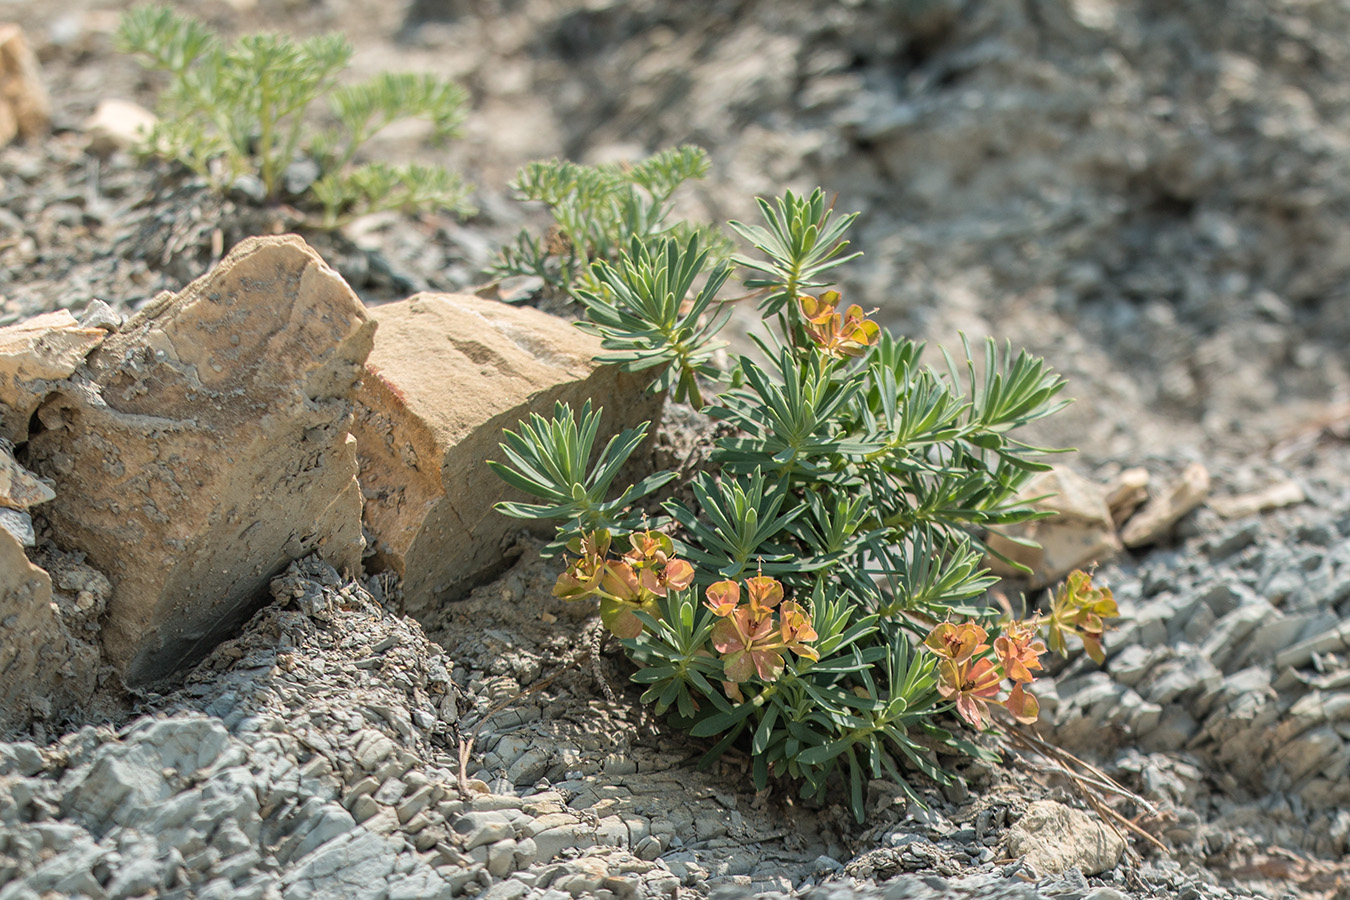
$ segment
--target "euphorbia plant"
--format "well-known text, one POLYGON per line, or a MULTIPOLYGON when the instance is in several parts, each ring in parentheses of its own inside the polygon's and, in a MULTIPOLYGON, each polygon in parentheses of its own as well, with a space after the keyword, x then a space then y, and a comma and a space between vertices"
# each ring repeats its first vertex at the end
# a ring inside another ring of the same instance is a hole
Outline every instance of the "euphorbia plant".
MULTIPOLYGON (((828 276, 852 255, 842 237, 853 216, 834 219, 821 191, 761 204, 763 227, 732 225, 764 258, 742 259, 768 329, 757 358, 742 355, 728 371, 714 368, 708 346, 725 317, 713 312, 714 295, 728 275, 723 266, 703 272, 708 258, 696 241, 633 245, 617 263, 595 261, 588 286, 573 291, 617 360, 656 371, 656 388, 674 387, 724 425, 710 467, 689 484, 692 503, 674 497, 661 504, 666 517, 636 529, 629 503, 663 480, 662 474, 608 502, 602 494, 636 442, 630 433, 608 447, 598 467, 607 475, 602 491, 577 452, 565 454, 568 466, 549 465, 550 446, 578 447, 571 409, 561 408, 551 424, 536 418, 503 446, 513 466, 499 466, 505 478, 551 505, 503 504, 509 514, 554 517, 574 556, 554 590, 560 598, 597 598, 603 620, 638 667, 634 680, 649 686, 642 697, 698 737, 718 737, 708 758, 743 740, 753 755, 757 788, 777 773, 802 780, 804 794, 822 796, 835 772, 847 779, 853 812, 862 819, 865 781, 888 776, 912 794, 901 763, 941 783, 949 780, 934 751, 990 755, 937 724, 948 709, 977 730, 991 727, 994 706, 1021 722, 1035 721, 1039 707, 1030 689, 1046 646, 1067 653, 1066 636, 1076 634, 1096 659, 1105 618, 1116 614, 1109 591, 1093 588, 1087 573, 1073 573, 1049 613, 1008 621, 977 599, 995 582, 980 565, 987 533, 1043 515, 1018 496, 1048 452, 1015 439, 1017 427, 1056 411, 1063 382, 1038 359, 986 344, 978 367, 967 345, 964 363, 937 370, 920 363, 923 345, 891 335, 857 304, 846 304, 828 276)), ((594 439, 590 410, 582 417, 594 439)))

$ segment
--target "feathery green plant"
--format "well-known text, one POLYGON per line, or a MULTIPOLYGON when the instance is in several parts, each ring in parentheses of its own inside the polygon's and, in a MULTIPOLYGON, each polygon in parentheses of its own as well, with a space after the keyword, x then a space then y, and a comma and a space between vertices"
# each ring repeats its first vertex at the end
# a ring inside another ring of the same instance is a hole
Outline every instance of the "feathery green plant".
POLYGON ((441 168, 420 165, 356 164, 355 157, 368 138, 395 121, 412 117, 430 120, 436 140, 456 136, 463 121, 467 95, 459 86, 427 75, 383 73, 361 84, 338 86, 339 77, 350 63, 353 48, 342 36, 328 35, 297 41, 277 34, 248 34, 227 47, 205 26, 163 7, 138 7, 122 16, 116 37, 120 48, 170 76, 159 102, 160 120, 144 141, 142 152, 180 162, 223 190, 245 176, 257 176, 266 199, 276 201, 288 190, 287 169, 302 159, 312 163, 312 177, 299 178, 295 201, 311 207, 311 224, 332 229, 356 216, 389 209, 413 212, 442 208, 469 215, 468 190, 459 177, 441 168), (311 106, 326 95, 332 125, 318 128, 310 115, 311 106))
POLYGON ((591 264, 600 260, 616 266, 625 253, 633 254, 634 243, 655 254, 663 242, 672 239, 682 246, 696 238, 706 251, 719 258, 730 254, 730 243, 717 229, 680 220, 670 221, 676 191, 688 181, 705 177, 710 167, 706 152, 696 146, 684 146, 655 154, 636 163, 587 166, 557 159, 530 163, 521 170, 512 185, 518 199, 545 205, 553 220, 547 234, 540 238, 523 229, 512 245, 505 247, 488 273, 495 277, 532 276, 541 279, 554 295, 575 297, 574 289, 602 290, 591 264))
MULTIPOLYGON (((713 297, 728 277, 722 264, 705 273, 708 257, 695 240, 652 245, 634 237, 615 259, 591 259, 588 278, 569 282, 613 360, 656 371, 655 384, 698 404, 700 381, 715 388, 706 412, 725 426, 706 470, 689 484, 692 502, 675 497, 662 504, 669 518, 634 531, 619 521, 636 490, 607 502, 604 478, 580 479, 595 423, 586 409, 579 427, 569 408, 507 436, 500 475, 554 506, 499 505, 507 515, 557 518, 575 556, 554 592, 562 598, 599 598, 602 616, 635 664, 644 699, 695 736, 715 738, 709 761, 739 741, 754 755, 753 782, 762 790, 774 774, 799 780, 804 795, 823 797, 836 774, 843 779, 853 812, 862 820, 867 780, 888 777, 917 799, 904 768, 943 784, 951 779, 936 754, 989 755, 935 722, 948 709, 979 730, 989 726, 990 706, 1000 706, 1017 721, 1033 721, 1039 710, 1029 685, 1046 643, 1066 653, 1065 635, 1075 634, 1095 657, 1115 602, 1083 572, 1073 574, 1048 613, 1013 622, 975 601, 995 582, 981 566, 987 532, 1042 516, 1019 496, 1051 451, 1015 439, 1016 428, 1059 410, 1063 381, 1036 358, 986 342, 978 360, 968 344, 941 369, 922 365, 923 345, 885 332, 857 305, 845 307, 828 280, 835 267, 853 258, 843 237, 854 216, 834 218, 820 191, 760 203, 763 226, 732 225, 763 257, 744 261, 771 336, 760 340, 761 360, 742 355, 727 372, 713 368, 708 344, 722 321, 713 297), (535 462, 574 444, 567 467, 535 462)), ((598 469, 615 472, 638 441, 626 433, 603 453, 598 469)))

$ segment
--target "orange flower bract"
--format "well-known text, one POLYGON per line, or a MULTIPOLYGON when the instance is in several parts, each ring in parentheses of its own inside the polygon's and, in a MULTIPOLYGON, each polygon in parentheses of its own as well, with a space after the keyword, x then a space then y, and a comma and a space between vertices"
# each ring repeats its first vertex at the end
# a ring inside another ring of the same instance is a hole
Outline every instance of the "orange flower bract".
POLYGON ((939 664, 938 693, 945 698, 954 701, 957 713, 972 726, 981 730, 986 726, 985 719, 988 715, 988 703, 996 703, 1002 679, 998 670, 987 658, 959 663, 951 659, 944 659, 939 664))
POLYGON ((850 305, 842 315, 836 311, 842 295, 832 290, 823 293, 819 298, 807 295, 800 298, 800 307, 806 322, 804 328, 809 338, 821 348, 822 352, 837 358, 861 356, 867 348, 878 340, 880 333, 880 326, 866 317, 862 307, 856 304, 850 305))
POLYGON ((938 655, 962 664, 974 655, 988 649, 988 644, 984 643, 988 633, 979 625, 967 622, 956 625, 945 623, 938 625, 925 640, 925 645, 938 655))

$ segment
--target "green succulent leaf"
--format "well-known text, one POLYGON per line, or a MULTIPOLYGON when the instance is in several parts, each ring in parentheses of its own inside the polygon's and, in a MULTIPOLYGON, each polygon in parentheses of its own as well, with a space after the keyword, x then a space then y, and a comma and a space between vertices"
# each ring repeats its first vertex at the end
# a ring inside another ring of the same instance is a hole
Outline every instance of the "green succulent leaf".
POLYGON ((764 220, 763 226, 732 222, 729 226, 769 259, 738 257, 736 261, 757 274, 745 280, 748 288, 765 288, 768 292, 760 302, 760 309, 767 315, 777 314, 786 309, 794 313, 792 306, 802 292, 828 286, 829 282, 821 280, 825 273, 857 257, 860 253, 847 254, 848 242, 842 237, 857 217, 855 212, 832 221, 832 209, 827 207, 823 190, 817 189, 808 197, 801 197, 789 191, 773 205, 761 198, 757 202, 764 220))
POLYGON ((706 316, 713 299, 731 273, 726 262, 716 265, 695 294, 694 287, 709 260, 709 251, 700 249, 695 236, 683 248, 673 239, 664 241, 654 251, 635 237, 616 266, 597 260, 593 270, 598 289, 578 289, 577 296, 585 304, 589 321, 580 327, 602 338, 602 347, 615 352, 597 357, 602 362, 616 364, 629 371, 657 368, 660 373, 649 389, 657 392, 670 390, 674 399, 702 406, 699 378, 717 375, 709 360, 721 345, 711 341, 729 318, 729 309, 706 316))

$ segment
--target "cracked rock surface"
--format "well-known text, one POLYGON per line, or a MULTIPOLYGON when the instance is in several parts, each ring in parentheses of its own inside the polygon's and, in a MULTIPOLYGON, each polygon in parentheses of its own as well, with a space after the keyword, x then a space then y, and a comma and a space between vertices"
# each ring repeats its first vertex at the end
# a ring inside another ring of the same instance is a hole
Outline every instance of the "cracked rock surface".
POLYGON ((362 550, 354 441, 349 434, 353 394, 372 344, 374 325, 350 287, 298 236, 247 238, 218 265, 177 294, 160 296, 97 347, 76 376, 55 386, 37 412, 41 425, 27 440, 27 460, 37 473, 52 478, 57 496, 43 510, 57 544, 84 552, 114 585, 101 631, 104 651, 129 684, 149 683, 195 661, 222 635, 230 633, 253 611, 268 582, 290 560, 318 551, 340 568, 358 569, 362 550))

